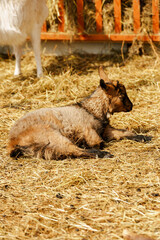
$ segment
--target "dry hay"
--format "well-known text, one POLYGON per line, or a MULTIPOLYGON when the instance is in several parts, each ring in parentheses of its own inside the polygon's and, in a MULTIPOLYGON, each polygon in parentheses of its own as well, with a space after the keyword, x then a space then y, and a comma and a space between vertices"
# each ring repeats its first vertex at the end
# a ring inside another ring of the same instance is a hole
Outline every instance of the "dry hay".
POLYGON ((133 1, 129 0, 123 0, 122 3, 122 29, 123 33, 133 33, 133 4, 132 6, 133 1))
POLYGON ((72 33, 76 33, 77 31, 77 9, 76 0, 66 0, 64 1, 65 15, 65 20, 64 18, 65 22, 65 32, 72 33))
POLYGON ((103 20, 103 30, 104 34, 108 34, 114 32, 114 8, 113 1, 111 0, 109 1, 104 1, 102 8, 103 20))
MULTIPOLYGON (((65 25, 64 31, 68 33, 72 34, 77 32, 77 6, 75 0, 65 0, 64 3, 64 9, 65 13, 64 17, 65 25)), ((49 15, 47 21, 47 27, 48 31, 55 32, 59 31, 58 30, 58 24, 61 20, 60 17, 60 13, 58 4, 59 0, 47 0, 47 4, 49 9, 49 15)))
POLYGON ((60 14, 58 6, 58 1, 60 0, 47 0, 47 5, 49 9, 49 15, 47 20, 48 30, 49 31, 55 32, 58 31, 58 19, 60 15, 60 14))
POLYGON ((141 32, 146 33, 151 33, 153 32, 152 25, 152 2, 147 0, 145 1, 146 2, 141 5, 141 32))
POLYGON ((84 7, 83 12, 84 16, 85 32, 88 33, 96 33, 96 25, 95 10, 95 2, 91 0, 87 1, 84 1, 84 7))
MULTIPOLYGON (((72 34, 77 33, 77 5, 75 0, 64 0, 65 17, 64 15, 65 21, 65 32, 72 34)), ((88 1, 84 1, 84 7, 83 11, 84 21, 84 32, 87 34, 91 34, 96 33, 95 5, 95 1, 91 0, 86 0, 88 1)), ((113 0, 102 0, 103 26, 103 34, 109 34, 114 33, 114 5, 113 0)), ((152 1, 147 0, 143 0, 141 3, 140 13, 141 17, 141 24, 140 33, 153 33, 152 24, 152 1)), ((122 33, 133 33, 133 0, 121 0, 122 18, 122 33)), ((58 26, 59 18, 60 14, 58 6, 58 0, 46 0, 49 8, 49 16, 47 21, 48 25, 48 30, 54 32, 58 31, 58 26)))
POLYGON ((117 56, 108 58, 104 56, 87 56, 73 55, 66 57, 51 57, 43 56, 43 63, 45 71, 45 76, 39 80, 36 77, 36 69, 33 56, 31 54, 24 57, 22 61, 22 70, 24 75, 18 78, 13 78, 14 60, 8 60, 0 59, 0 116, 0 159, 1 163, 0 168, 1 175, 0 188, 0 239, 39 239, 84 239, 107 239, 112 240, 123 239, 123 230, 127 229, 139 233, 145 233, 160 240, 160 126, 160 63, 152 56, 138 56, 127 62, 126 66, 119 67, 117 56), (20 116, 29 111, 43 107, 60 106, 72 103, 91 93, 98 86, 99 79, 97 70, 100 64, 104 65, 111 79, 117 79, 124 83, 134 104, 133 112, 116 114, 112 117, 111 122, 113 126, 121 128, 129 127, 138 133, 145 134, 153 137, 150 143, 140 143, 129 140, 113 141, 108 144, 107 150, 114 154, 114 159, 67 159, 63 161, 46 161, 41 159, 25 158, 14 160, 7 156, 6 148, 8 133, 11 126, 20 116))

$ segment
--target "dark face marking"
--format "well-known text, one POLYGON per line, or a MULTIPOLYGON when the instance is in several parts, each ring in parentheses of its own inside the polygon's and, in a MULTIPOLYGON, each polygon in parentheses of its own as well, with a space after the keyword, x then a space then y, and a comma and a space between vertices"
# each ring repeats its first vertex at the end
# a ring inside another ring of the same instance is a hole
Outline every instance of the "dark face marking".
POLYGON ((117 101, 115 102, 119 103, 117 107, 116 108, 114 107, 117 112, 121 111, 128 112, 132 110, 133 105, 128 96, 126 92, 126 90, 124 86, 125 85, 119 84, 118 83, 117 90, 117 101))
POLYGON ((109 106, 109 111, 112 115, 115 112, 128 112, 132 110, 133 105, 128 96, 125 89, 124 85, 121 84, 117 81, 111 81, 107 83, 105 83, 101 78, 100 83, 101 88, 105 91, 105 92, 109 98, 110 101, 109 106))

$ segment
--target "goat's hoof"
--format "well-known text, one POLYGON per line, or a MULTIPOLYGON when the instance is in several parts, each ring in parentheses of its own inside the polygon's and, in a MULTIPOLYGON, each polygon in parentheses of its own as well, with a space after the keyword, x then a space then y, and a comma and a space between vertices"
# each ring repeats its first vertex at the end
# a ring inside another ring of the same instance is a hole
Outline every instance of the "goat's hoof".
POLYGON ((22 73, 18 71, 19 72, 15 71, 14 73, 14 77, 18 77, 22 75, 22 73))

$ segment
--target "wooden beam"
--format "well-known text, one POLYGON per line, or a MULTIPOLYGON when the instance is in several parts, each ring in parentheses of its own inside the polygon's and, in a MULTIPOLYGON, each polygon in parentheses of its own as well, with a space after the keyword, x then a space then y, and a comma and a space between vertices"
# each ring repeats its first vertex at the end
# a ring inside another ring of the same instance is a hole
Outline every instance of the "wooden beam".
POLYGON ((58 26, 58 31, 60 32, 64 32, 64 27, 65 23, 64 16, 65 11, 64 10, 64 0, 59 0, 58 6, 59 8, 59 12, 60 14, 58 18, 59 21, 58 26))
POLYGON ((132 42, 136 37, 136 39, 144 41, 149 41, 151 38, 153 42, 154 41, 159 42, 160 40, 160 35, 154 35, 154 34, 149 36, 145 35, 137 34, 88 34, 90 35, 85 34, 73 35, 68 34, 52 33, 51 32, 49 33, 42 32, 41 35, 41 39, 44 40, 56 40, 65 41, 65 40, 69 41, 73 40, 71 41, 106 41, 108 40, 116 42, 123 42, 121 41, 132 42))
POLYGON ((115 25, 115 31, 116 33, 120 33, 121 31, 121 0, 114 0, 114 11, 115 25))
POLYGON ((152 0, 152 17, 153 31, 154 34, 158 34, 159 32, 159 0, 152 0))
POLYGON ((102 1, 100 0, 95 0, 96 15, 96 29, 97 33, 103 32, 102 31, 103 26, 102 13, 102 1))
POLYGON ((84 23, 83 8, 83 4, 84 6, 83 0, 77 0, 77 17, 78 31, 79 33, 84 31, 84 23))
POLYGON ((140 0, 133 0, 133 21, 134 29, 134 33, 139 33, 140 29, 140 0))

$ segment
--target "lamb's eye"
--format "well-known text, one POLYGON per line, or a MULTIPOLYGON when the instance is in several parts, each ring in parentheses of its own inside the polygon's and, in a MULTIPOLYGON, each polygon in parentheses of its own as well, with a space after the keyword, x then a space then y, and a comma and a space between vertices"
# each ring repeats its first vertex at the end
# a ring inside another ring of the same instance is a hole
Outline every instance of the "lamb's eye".
POLYGON ((123 95, 121 95, 119 96, 120 100, 123 100, 125 96, 123 95))
POLYGON ((120 95, 119 97, 122 103, 125 103, 125 95, 120 95))

